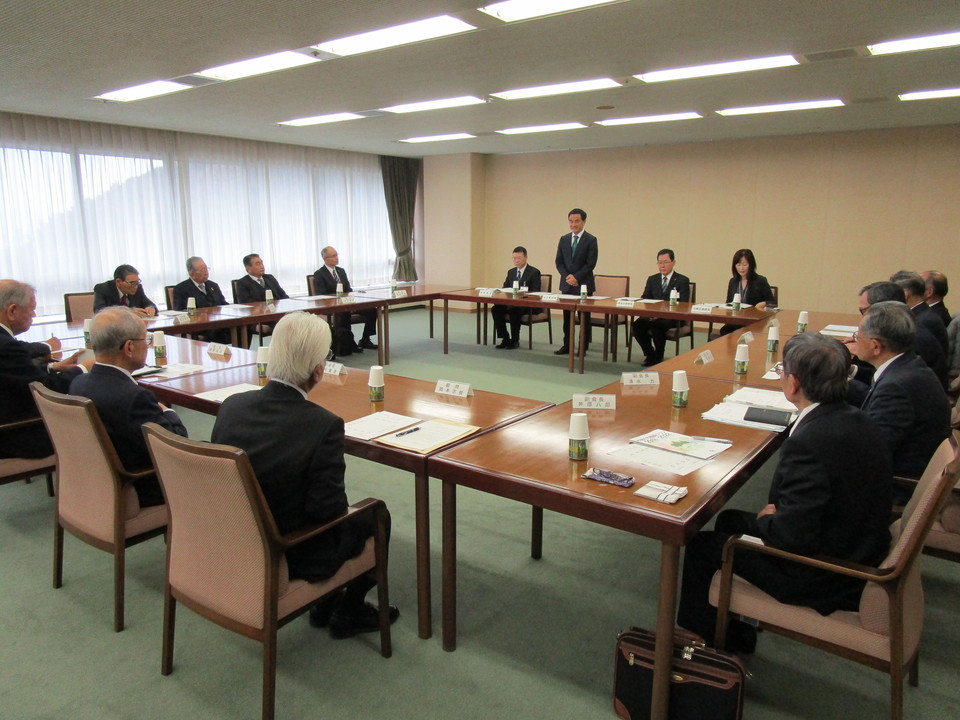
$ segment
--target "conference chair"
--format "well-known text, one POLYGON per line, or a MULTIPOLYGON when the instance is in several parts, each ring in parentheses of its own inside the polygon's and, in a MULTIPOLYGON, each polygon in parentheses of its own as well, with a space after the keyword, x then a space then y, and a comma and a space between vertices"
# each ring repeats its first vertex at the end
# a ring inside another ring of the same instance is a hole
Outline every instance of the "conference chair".
POLYGON ((172 672, 177 601, 217 625, 263 643, 262 718, 268 720, 274 717, 276 674, 277 630, 362 574, 375 570, 378 590, 381 656, 389 658, 392 652, 387 579, 386 508, 382 500, 368 498, 350 507, 344 515, 333 521, 280 535, 247 455, 239 448, 187 440, 150 423, 142 428, 170 510, 166 568, 161 673, 166 676, 172 672), (314 583, 289 577, 284 552, 304 541, 331 530, 348 518, 361 513, 372 513, 376 521, 375 537, 368 540, 361 554, 347 561, 332 578, 314 583))
MULTIPOLYGON (((248 328, 246 347, 250 347, 252 340, 251 334, 257 334, 259 337, 259 344, 264 346, 264 338, 272 333, 273 325, 268 323, 258 324, 247 326, 247 330, 248 328)), ((233 304, 239 304, 238 295, 238 287, 239 279, 233 279, 231 282, 232 300, 233 304)))
POLYGON ((85 543, 114 555, 114 630, 119 633, 124 627, 125 549, 165 532, 168 516, 166 505, 141 508, 134 487, 136 481, 152 475, 152 471, 129 473, 124 469, 92 401, 87 398, 64 395, 48 389, 38 382, 32 382, 30 388, 56 451, 57 486, 55 516, 54 561, 53 588, 62 586, 64 529, 85 543))
MULTIPOLYGON (((333 335, 333 348, 335 353, 341 354, 338 342, 339 337, 333 322, 334 314, 326 314, 327 323, 331 326, 331 331, 333 335)), ((306 275, 307 283, 308 295, 312 296, 317 294, 313 274, 306 275)), ((365 317, 358 313, 349 313, 349 322, 350 326, 357 324, 365 323, 365 317)))
MULTIPOLYGON (((680 355, 680 343, 681 339, 687 337, 690 341, 690 350, 694 348, 693 322, 684 321, 677 321, 676 327, 668 329, 666 333, 667 341, 675 343, 675 355, 680 355)), ((690 281, 690 304, 696 303, 696 282, 690 281)))
POLYGON ((165 285, 164 288, 164 293, 166 302, 166 306, 167 310, 174 310, 174 285, 165 285))
MULTIPOLYGON (((15 482, 19 480, 30 482, 32 478, 38 475, 45 475, 48 495, 54 497, 53 474, 56 464, 56 455, 53 454, 43 458, 0 458, 0 485, 15 482)), ((0 424, 0 441, 2 441, 5 433, 17 430, 34 425, 42 424, 42 419, 38 417, 0 424)))
POLYGON ((954 438, 947 438, 939 447, 930 461, 902 517, 891 525, 892 542, 888 555, 876 569, 830 558, 800 556, 734 536, 724 546, 722 569, 714 576, 710 591, 710 602, 718 607, 715 647, 724 647, 729 612, 759 620, 759 627, 888 673, 891 684, 890 704, 892 720, 901 720, 903 716, 903 675, 906 667, 911 685, 918 685, 918 658, 923 619, 923 599, 920 570, 920 556, 925 540, 960 474, 960 460, 954 438), (734 555, 738 552, 760 552, 788 561, 867 581, 857 611, 837 611, 825 617, 811 608, 782 604, 733 573, 734 555))
MULTIPOLYGON (((607 360, 609 350, 612 356, 612 361, 616 362, 616 349, 611 339, 611 328, 615 325, 623 325, 628 347, 632 337, 629 329, 627 315, 611 315, 605 313, 601 316, 591 315, 591 325, 595 327, 602 326, 604 334, 603 361, 607 360)), ((596 289, 596 295, 618 298, 629 295, 630 276, 610 275, 595 275, 596 289)))
POLYGON ((64 302, 65 318, 67 322, 76 321, 92 318, 94 314, 94 292, 64 293, 64 302))
MULTIPOLYGON (((720 337, 719 330, 714 331, 714 322, 720 322, 718 321, 711 320, 708 325, 707 336, 708 341, 711 341, 720 337)), ((778 286, 772 285, 770 287, 773 299, 773 307, 779 307, 779 290, 778 286)))
MULTIPOLYGON (((548 332, 549 344, 553 345, 552 324, 551 311, 547 308, 540 309, 540 312, 532 312, 537 308, 523 308, 524 312, 520 315, 520 324, 528 328, 528 349, 532 349, 532 328, 534 324, 548 323, 548 332)), ((552 274, 546 273, 541 275, 541 291, 549 293, 552 292, 552 274)))

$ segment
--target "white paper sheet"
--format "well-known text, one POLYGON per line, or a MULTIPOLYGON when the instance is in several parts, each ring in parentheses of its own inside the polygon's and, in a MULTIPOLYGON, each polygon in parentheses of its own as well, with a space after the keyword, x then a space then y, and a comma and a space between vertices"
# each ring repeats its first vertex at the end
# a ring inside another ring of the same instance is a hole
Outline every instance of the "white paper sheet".
MULTIPOLYGON (((165 366, 160 366, 160 369, 148 374, 152 377, 168 379, 196 373, 203 370, 203 365, 180 363, 171 363, 165 366)), ((133 373, 134 377, 139 377, 138 371, 133 373)))
POLYGON ((235 394, 262 389, 257 385, 244 383, 198 394, 195 397, 202 399, 209 400, 222 403, 227 398, 235 394))
POLYGON ((420 422, 420 418, 412 417, 386 411, 380 411, 349 422, 345 424, 345 435, 358 439, 367 440, 387 434, 420 422))
POLYGON ((738 403, 744 405, 788 411, 794 413, 798 412, 798 408, 785 397, 781 391, 744 387, 725 397, 723 402, 738 403))
POLYGON ((744 420, 744 416, 750 406, 729 402, 721 402, 701 415, 705 419, 722 423, 771 431, 778 432, 785 428, 781 425, 774 425, 748 421, 744 420))
POLYGON ((457 439, 478 431, 480 427, 448 422, 440 420, 428 420, 416 426, 396 433, 380 436, 376 440, 398 447, 416 452, 427 452, 432 449, 446 445, 457 439))
POLYGON ((686 475, 707 465, 711 461, 698 459, 667 451, 636 444, 629 444, 608 453, 619 458, 635 462, 679 475, 686 475))

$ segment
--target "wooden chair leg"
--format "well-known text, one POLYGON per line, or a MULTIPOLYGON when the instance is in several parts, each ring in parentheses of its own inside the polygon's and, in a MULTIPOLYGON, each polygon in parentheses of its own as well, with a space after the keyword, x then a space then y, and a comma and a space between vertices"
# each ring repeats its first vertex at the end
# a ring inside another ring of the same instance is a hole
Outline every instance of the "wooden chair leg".
POLYGON ((263 648, 263 683, 262 716, 263 720, 273 720, 275 709, 276 663, 277 628, 274 620, 272 627, 264 629, 263 648))
POLYGON ((534 559, 540 559, 542 555, 543 514, 543 508, 532 506, 531 537, 531 557, 534 559))
POLYGON ((176 611, 176 601, 172 596, 169 584, 166 584, 164 596, 164 607, 163 628, 161 674, 165 676, 171 674, 174 648, 175 619, 176 611))
POLYGON ((114 616, 114 628, 115 632, 121 632, 124 628, 124 596, 125 574, 125 550, 122 538, 119 542, 114 554, 114 586, 115 591, 114 596, 115 611, 114 616))
POLYGON ((63 528, 56 519, 55 524, 54 547, 54 561, 53 588, 60 588, 62 584, 63 549, 64 533, 63 528))
POLYGON ((55 495, 53 479, 53 475, 52 472, 48 472, 45 477, 46 479, 46 485, 49 498, 50 497, 54 497, 55 495))
POLYGON ((919 648, 918 648, 909 666, 908 673, 908 681, 912 687, 917 687, 919 684, 919 648))

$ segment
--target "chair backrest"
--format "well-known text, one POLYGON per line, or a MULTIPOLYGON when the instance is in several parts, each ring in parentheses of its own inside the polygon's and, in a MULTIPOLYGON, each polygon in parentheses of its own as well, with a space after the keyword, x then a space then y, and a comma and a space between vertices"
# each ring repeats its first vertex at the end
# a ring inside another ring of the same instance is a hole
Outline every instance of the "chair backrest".
POLYGON ((234 278, 231 282, 232 298, 233 298, 232 302, 235 304, 238 304, 238 286, 239 280, 234 278))
POLYGON ((307 287, 308 291, 308 295, 312 296, 316 294, 315 285, 314 275, 309 273, 306 277, 307 287))
POLYGON ((552 274, 548 273, 541 273, 541 291, 549 293, 552 292, 552 274))
POLYGON ((690 303, 696 303, 696 292, 697 286, 696 282, 692 281, 689 283, 690 287, 690 303))
POLYGON ((773 300, 773 304, 777 307, 779 307, 779 288, 775 285, 771 285, 770 287, 773 300))
POLYGON ((94 291, 86 292, 68 293, 64 294, 64 305, 66 320, 68 322, 81 320, 92 318, 94 314, 94 291))
POLYGON ((629 293, 629 276, 617 275, 595 275, 596 291, 597 295, 612 297, 614 298, 627 296, 629 293))
POLYGON ((176 286, 170 285, 164 286, 164 290, 167 308, 169 310, 174 310, 174 287, 176 286))
POLYGON ((178 436, 153 423, 143 425, 144 434, 169 508, 168 571, 171 586, 196 602, 238 622, 260 629, 264 626, 265 583, 269 556, 267 533, 277 536, 276 526, 264 500, 248 457, 238 448, 194 441, 178 436))
MULTIPOLYGON (((122 522, 118 509, 122 491, 120 473, 121 465, 113 445, 92 401, 88 398, 65 395, 51 390, 34 381, 30 387, 57 454, 57 470, 58 480, 57 503, 59 515, 73 526, 98 539, 112 543, 115 537, 117 517, 122 522)), ((126 497, 125 515, 129 517, 140 512, 135 493, 131 492, 126 497)))

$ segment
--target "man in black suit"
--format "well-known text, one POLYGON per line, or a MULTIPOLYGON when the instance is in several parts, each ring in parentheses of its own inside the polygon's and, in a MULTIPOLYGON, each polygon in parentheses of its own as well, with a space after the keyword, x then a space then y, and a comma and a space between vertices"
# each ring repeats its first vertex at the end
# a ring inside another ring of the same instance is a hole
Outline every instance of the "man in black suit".
MULTIPOLYGON (((648 277, 642 297, 646 299, 668 300, 672 290, 676 289, 679 294, 679 302, 690 302, 690 281, 688 277, 674 271, 675 255, 672 249, 666 248, 659 251, 657 255, 658 273, 648 277)), ((643 365, 648 366, 654 365, 663 361, 666 342, 666 334, 669 329, 676 327, 676 321, 664 319, 640 317, 633 322, 632 333, 645 354, 643 365)))
MULTIPOLYGON (((38 412, 29 389, 30 382, 38 381, 50 389, 60 392, 67 392, 71 381, 86 368, 79 363, 80 352, 59 362, 51 362, 50 353, 59 349, 61 343, 54 337, 46 343, 30 343, 17 340, 15 336, 24 332, 30 328, 36 313, 35 289, 31 286, 11 279, 2 279, 0 283, 0 423, 14 422, 38 417, 38 412)), ((54 452, 42 421, 21 428, 0 433, 0 458, 45 458, 54 452)))
MULTIPOLYGON (((70 394, 91 399, 112 441, 122 465, 129 473, 152 469, 153 465, 141 429, 142 424, 153 422, 185 438, 187 432, 176 412, 160 404, 150 391, 138 385, 131 373, 145 365, 150 339, 144 322, 128 308, 106 308, 94 316, 90 333, 92 347, 96 355, 96 362, 89 373, 76 378, 70 386, 70 394)), ((151 476, 136 482, 134 486, 141 506, 163 505, 164 500, 157 477, 151 476)))
POLYGON ((872 383, 868 385, 858 380, 852 380, 848 397, 876 422, 885 436, 892 455, 894 474, 919 479, 936 449, 950 431, 950 406, 939 380, 927 366, 913 351, 916 323, 911 311, 903 304, 895 301, 885 301, 872 304, 862 316, 853 347, 857 357, 875 368, 872 383))
MULTIPOLYGON (((209 270, 202 258, 194 256, 187 259, 186 266, 189 278, 176 285, 173 292, 174 310, 183 311, 188 310, 188 298, 194 298, 196 308, 214 307, 228 304, 218 284, 209 279, 209 270)), ((201 339, 218 343, 229 344, 231 340, 231 335, 228 329, 206 330, 197 336, 201 339)))
POLYGON ((918 325, 925 326, 941 345, 945 356, 949 353, 949 347, 946 329, 948 323, 944 323, 936 311, 932 310, 925 300, 926 285, 919 273, 907 271, 899 271, 889 278, 903 289, 906 303, 914 315, 918 325))
MULTIPOLYGON (((497 304, 493 304, 491 312, 493 317, 496 334, 502 340, 496 347, 500 349, 516 349, 519 345, 519 332, 521 315, 525 313, 535 314, 543 311, 538 308, 527 308, 497 304), (508 316, 510 320, 510 331, 508 331, 506 320, 508 316)), ((521 245, 513 249, 513 268, 509 270, 503 283, 502 288, 512 288, 516 282, 518 287, 530 292, 538 292, 541 288, 541 272, 536 268, 527 264, 527 249, 521 245)))
MULTIPOLYGON (((717 518, 715 531, 700 532, 686 548, 677 624, 710 639, 714 634, 716 612, 707 599, 713 573, 720 568, 723 545, 730 535, 743 533, 759 538, 764 544, 802 555, 824 555, 874 567, 888 554, 892 485, 891 458, 881 431, 864 412, 845 403, 849 354, 840 342, 813 332, 792 336, 784 345, 781 383, 785 396, 801 410, 782 446, 769 495, 769 504, 757 513, 725 509, 717 518)), ((822 614, 857 609, 864 582, 757 553, 737 552, 733 572, 781 602, 811 607, 822 614)), ((734 620, 728 636, 728 649, 751 653, 756 641, 754 628, 734 620)))
MULTIPOLYGON (((378 350, 378 345, 370 339, 377 333, 375 309, 357 311, 364 319, 364 327, 361 341, 356 344, 349 326, 349 313, 336 313, 334 324, 337 334, 334 344, 336 355, 346 355, 366 349, 378 350)), ((337 285, 340 284, 342 293, 346 294, 352 291, 346 271, 339 267, 338 253, 335 248, 329 246, 320 251, 325 264, 314 272, 314 289, 317 294, 333 295, 337 294, 337 285)))
MULTIPOLYGON (((289 533, 311 523, 323 523, 342 515, 348 506, 344 480, 344 420, 307 399, 307 393, 320 382, 331 341, 329 326, 318 316, 298 311, 284 316, 277 324, 270 347, 269 382, 262 389, 232 396, 221 405, 212 433, 212 442, 237 446, 247 453, 280 533, 289 533)), ((321 534, 291 549, 286 555, 291 576, 315 581, 333 576, 344 562, 360 553, 367 538, 375 532, 369 513, 348 520, 330 533, 321 534)), ((310 610, 311 625, 329 626, 332 637, 341 638, 378 629, 377 609, 363 601, 366 593, 376 585, 373 577, 363 576, 353 581, 343 594, 310 610)), ((391 622, 400 612, 391 606, 391 622)))
POLYGON ((138 271, 132 265, 124 264, 116 268, 113 275, 113 279, 97 284, 94 288, 94 313, 107 306, 123 306, 132 308, 139 317, 153 316, 157 315, 157 306, 146 296, 141 283, 138 271))
POLYGON ((283 289, 273 275, 265 273, 264 263, 258 254, 249 254, 242 259, 247 274, 237 281, 237 296, 236 301, 240 303, 261 302, 266 301, 266 291, 271 290, 274 300, 287 299, 288 295, 283 289))
MULTIPOLYGON (((575 208, 568 213, 568 224, 571 232, 562 236, 559 241, 555 262, 560 281, 559 286, 561 294, 580 295, 582 286, 586 286, 588 295, 595 293, 595 281, 593 273, 598 259, 598 245, 597 238, 583 229, 588 215, 581 208, 575 208)), ((568 354, 570 346, 569 329, 571 311, 564 310, 563 345, 554 353, 558 355, 568 354)), ((582 321, 586 323, 586 334, 585 349, 589 347, 591 330, 590 314, 585 314, 582 321)))
POLYGON ((947 328, 952 320, 952 316, 944 303, 944 298, 948 291, 948 282, 946 276, 941 272, 933 270, 924 271, 921 275, 925 282, 925 288, 924 299, 927 305, 934 311, 947 328))

